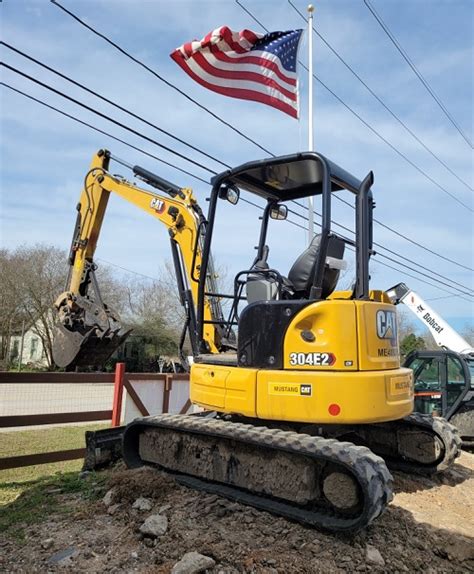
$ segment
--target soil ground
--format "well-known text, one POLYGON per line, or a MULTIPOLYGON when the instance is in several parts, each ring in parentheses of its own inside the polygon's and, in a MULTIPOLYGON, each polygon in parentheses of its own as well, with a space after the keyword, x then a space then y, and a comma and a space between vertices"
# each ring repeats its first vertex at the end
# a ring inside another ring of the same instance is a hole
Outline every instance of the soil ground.
POLYGON ((10 573, 53 572, 88 572, 167 574, 186 552, 196 551, 214 559, 216 565, 206 572, 214 574, 260 573, 265 574, 351 572, 424 572, 428 574, 447 572, 474 572, 474 510, 473 506, 474 454, 464 453, 452 469, 440 476, 429 479, 394 473, 396 496, 386 512, 365 531, 354 536, 328 534, 216 497, 179 486, 170 477, 151 469, 128 471, 120 467, 81 478, 67 475, 33 485, 12 502, 4 505, 0 523, 0 571, 10 573), (157 512, 168 517, 168 530, 158 539, 144 538, 138 530, 148 516, 157 512), (131 505, 139 497, 150 497, 153 508, 148 511, 134 510, 131 505), (108 507, 102 501, 104 493, 113 487, 113 505, 108 507))

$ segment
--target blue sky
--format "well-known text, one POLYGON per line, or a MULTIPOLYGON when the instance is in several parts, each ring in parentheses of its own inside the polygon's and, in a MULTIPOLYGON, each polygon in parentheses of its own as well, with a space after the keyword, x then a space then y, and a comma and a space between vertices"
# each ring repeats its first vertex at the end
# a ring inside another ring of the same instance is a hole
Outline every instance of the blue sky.
MULTIPOLYGON (((209 187, 1 87, 1 246, 12 248, 24 243, 44 242, 67 248, 74 223, 76 202, 90 159, 97 149, 105 147, 131 163, 141 165, 180 185, 193 187, 203 207, 209 187)), ((0 5, 2 39, 231 165, 265 157, 265 153, 214 119, 95 36, 46 0, 4 0, 0 5)), ((234 1, 62 0, 63 4, 169 80, 277 155, 306 149, 307 78, 300 69, 302 118, 299 122, 265 105, 226 98, 198 86, 173 63, 168 54, 184 42, 201 37, 219 25, 263 31, 234 1)), ((430 248, 471 268, 473 261, 473 216, 397 155, 316 82, 314 100, 315 148, 361 179, 371 169, 375 172, 376 219, 430 248)), ((398 116, 453 170, 472 187, 472 150, 449 122, 392 45, 361 0, 317 1, 315 23, 318 30, 398 116)), ((465 132, 472 138, 472 112, 473 90, 472 57, 472 1, 372 0, 374 6, 465 132)), ((315 73, 384 137, 461 201, 473 207, 473 194, 430 155, 377 102, 317 37, 313 38, 315 73)), ((116 198, 111 198, 96 257, 146 275, 156 276, 170 254, 166 231, 160 224, 116 198)), ((214 250, 217 261, 228 268, 229 277, 251 264, 258 235, 258 210, 240 203, 238 207, 221 206, 214 250)), ((444 285, 439 288, 380 265, 376 257, 371 266, 372 286, 383 289, 404 280, 458 329, 473 321, 473 299, 449 296, 444 285)), ((208 174, 56 96, 3 68, 1 80, 207 179, 208 174)), ((2 47, 2 60, 71 95, 135 129, 201 161, 196 154, 2 47)), ((376 224, 375 241, 473 290, 473 273, 431 255, 376 224)), ((269 235, 271 265, 285 274, 306 243, 305 232, 286 222, 274 222, 269 235)), ((241 1, 270 31, 302 27, 303 23, 287 1, 241 1)), ((353 211, 334 202, 334 219, 353 228, 353 211)), ((206 159, 205 163, 218 171, 223 167, 206 159)), ((304 12, 307 3, 295 0, 297 7, 304 12)), ((300 56, 307 62, 305 41, 300 56)), ((128 175, 119 165, 114 171, 128 175)))

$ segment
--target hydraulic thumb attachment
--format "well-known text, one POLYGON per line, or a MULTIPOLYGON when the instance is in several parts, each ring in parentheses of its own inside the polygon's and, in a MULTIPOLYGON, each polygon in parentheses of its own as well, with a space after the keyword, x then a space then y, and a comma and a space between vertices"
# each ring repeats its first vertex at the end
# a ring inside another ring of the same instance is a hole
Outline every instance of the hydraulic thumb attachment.
POLYGON ((70 291, 60 295, 55 303, 58 319, 52 348, 54 361, 57 366, 68 369, 103 366, 113 353, 129 335, 130 330, 124 331, 121 326, 119 315, 102 302, 94 272, 96 267, 89 265, 88 273, 94 286, 94 299, 89 295, 84 296, 70 291))

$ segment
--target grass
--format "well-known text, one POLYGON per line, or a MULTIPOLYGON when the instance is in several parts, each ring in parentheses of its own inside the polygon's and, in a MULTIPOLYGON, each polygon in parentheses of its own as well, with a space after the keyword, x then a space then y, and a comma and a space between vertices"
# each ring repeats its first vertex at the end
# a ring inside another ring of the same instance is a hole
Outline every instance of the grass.
MULTIPOLYGON (((24 539, 23 525, 40 522, 54 512, 66 513, 71 511, 70 507, 61 503, 61 495, 69 493, 80 493, 83 498, 90 499, 100 497, 100 487, 106 479, 105 474, 97 475, 93 472, 85 478, 79 478, 79 472, 82 466, 82 460, 67 461, 0 471, 0 531, 20 541, 24 539)), ((34 430, 0 432, 0 458, 18 455, 79 448, 85 446, 84 438, 86 430, 96 430, 107 427, 106 423, 89 425, 56 427, 34 430)))
POLYGON ((78 471, 77 472, 59 473, 51 477, 44 477, 21 483, 21 488, 17 488, 19 483, 4 483, 0 488, 12 489, 17 491, 17 497, 7 504, 0 505, 0 532, 23 543, 26 539, 24 528, 47 519, 54 513, 69 514, 75 509, 63 501, 62 495, 67 494, 79 493, 82 499, 91 500, 100 498, 103 494, 102 487, 107 477, 106 473, 99 474, 93 473, 84 478, 80 478, 78 471))
MULTIPOLYGON (((85 446, 84 438, 86 430, 96 430, 107 427, 106 423, 89 425, 54 427, 33 430, 0 432, 0 458, 4 457, 53 451, 80 448, 85 446)), ((5 470, 0 471, 0 507, 13 501, 26 489, 30 487, 38 480, 53 476, 58 473, 68 473, 81 471, 82 460, 74 460, 5 470)))

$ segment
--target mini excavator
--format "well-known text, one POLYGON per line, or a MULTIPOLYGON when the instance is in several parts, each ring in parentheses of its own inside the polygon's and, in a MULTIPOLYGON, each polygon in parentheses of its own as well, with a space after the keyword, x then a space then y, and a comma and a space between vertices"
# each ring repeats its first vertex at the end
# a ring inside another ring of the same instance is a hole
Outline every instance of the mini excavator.
POLYGON ((306 152, 246 163, 212 177, 207 218, 189 189, 179 187, 138 166, 132 166, 102 150, 97 153, 85 178, 69 261, 71 268, 67 289, 57 300, 58 325, 53 357, 61 367, 101 364, 125 338, 118 315, 103 303, 94 273, 93 257, 109 195, 114 192, 159 219, 168 228, 180 299, 187 313, 180 348, 188 336, 194 359, 190 369, 190 399, 205 411, 190 415, 160 415, 136 419, 123 430, 122 455, 129 467, 153 465, 173 475, 180 484, 210 492, 307 524, 337 532, 358 531, 378 517, 392 498, 392 478, 387 467, 429 475, 449 467, 460 453, 460 440, 455 428, 442 419, 413 413, 412 370, 400 367, 396 309, 385 292, 369 289, 369 261, 372 254, 373 173, 361 181, 319 153, 306 152), (242 192, 258 196, 265 201, 256 256, 248 268, 236 273, 232 294, 218 293, 211 254, 214 227, 221 200, 236 205, 242 192), (310 196, 320 196, 322 209, 321 231, 298 257, 286 275, 269 265, 268 226, 287 217, 289 202, 310 196), (355 241, 338 235, 331 229, 331 204, 334 193, 351 193, 355 209, 355 241), (355 250, 355 284, 352 290, 336 291, 346 246, 355 250), (109 172, 109 161, 115 160, 131 169, 133 174, 166 195, 158 195, 109 172), (225 296, 230 299, 228 314, 224 316, 221 302, 225 296))

